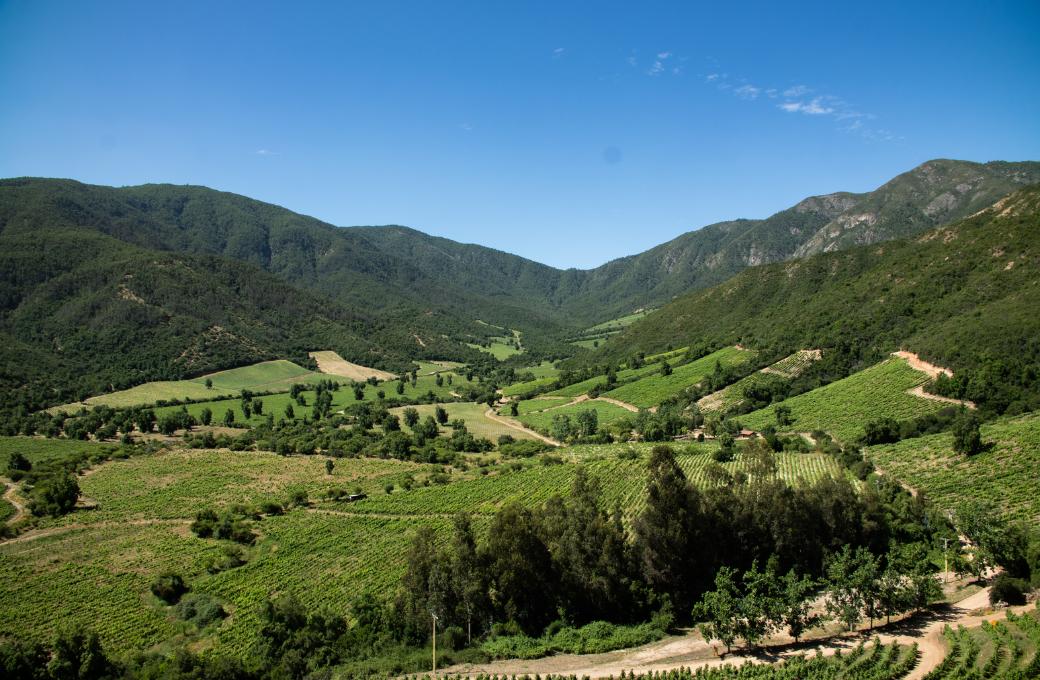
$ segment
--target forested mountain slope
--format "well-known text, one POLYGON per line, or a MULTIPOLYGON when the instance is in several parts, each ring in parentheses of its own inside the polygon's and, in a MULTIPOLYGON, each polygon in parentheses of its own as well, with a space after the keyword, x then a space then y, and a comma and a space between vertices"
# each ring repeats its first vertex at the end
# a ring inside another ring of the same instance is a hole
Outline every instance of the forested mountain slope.
POLYGON ((1015 193, 971 217, 906 240, 898 240, 749 269, 716 287, 686 295, 630 326, 600 350, 599 358, 620 359, 638 351, 652 352, 689 343, 743 344, 774 349, 835 348, 860 355, 866 362, 903 347, 955 371, 953 391, 996 412, 1019 412, 1040 407, 1040 225, 1040 187, 1033 186, 1015 193))
POLYGON ((433 279, 445 273, 496 298, 587 323, 616 317, 644 307, 659 305, 692 290, 721 283, 746 267, 780 261, 799 256, 903 237, 970 215, 1027 183, 1040 182, 1040 163, 978 163, 935 159, 895 178, 873 192, 857 194, 843 192, 807 198, 792 207, 760 220, 736 220, 713 224, 685 234, 642 253, 614 260, 592 270, 558 270, 480 246, 461 244, 399 227, 366 228, 363 233, 386 253, 399 255, 433 279))

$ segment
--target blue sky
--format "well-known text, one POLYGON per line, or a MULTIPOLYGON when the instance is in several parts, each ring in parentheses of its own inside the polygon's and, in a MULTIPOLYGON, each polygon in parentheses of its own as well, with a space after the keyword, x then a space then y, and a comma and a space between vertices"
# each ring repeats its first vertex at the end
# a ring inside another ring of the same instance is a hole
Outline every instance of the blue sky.
POLYGON ((242 3, 49 2, 45 0, 0 1, 0 176, 56 176, 114 185, 160 182, 199 184, 267 200, 339 225, 402 224, 461 241, 482 243, 558 266, 587 267, 650 247, 691 229, 722 219, 766 216, 812 194, 839 190, 866 191, 929 158, 1040 160, 1040 2, 856 3, 673 3, 502 2, 242 3))

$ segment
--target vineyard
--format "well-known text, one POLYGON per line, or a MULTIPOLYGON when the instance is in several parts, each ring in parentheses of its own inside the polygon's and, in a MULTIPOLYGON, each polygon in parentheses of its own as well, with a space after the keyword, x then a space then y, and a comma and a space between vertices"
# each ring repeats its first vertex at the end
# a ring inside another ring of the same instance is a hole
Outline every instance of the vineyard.
MULTIPOLYGON (((779 429, 808 432, 822 430, 843 441, 851 441, 861 436, 867 422, 885 417, 902 420, 940 411, 945 405, 939 402, 911 395, 907 391, 927 381, 927 375, 909 367, 903 359, 889 359, 843 379, 781 402, 791 410, 792 424, 779 429)), ((757 430, 776 423, 774 405, 739 417, 744 426, 757 430)))
POLYGON ((932 501, 940 507, 952 509, 969 497, 992 502, 1002 508, 1009 516, 1033 522, 1040 522, 1040 500, 1036 476, 1040 466, 1040 414, 1034 414, 999 420, 983 425, 981 429, 982 439, 987 448, 978 454, 968 457, 953 452, 951 434, 939 434, 904 440, 895 444, 871 447, 865 454, 883 470, 915 487, 925 490, 932 501))
POLYGON ((520 414, 520 421, 526 426, 544 433, 550 433, 553 419, 560 415, 569 417, 573 420, 580 411, 594 410, 597 414, 598 424, 601 428, 619 419, 634 416, 632 412, 620 406, 602 400, 595 399, 567 405, 562 405, 558 403, 548 410, 532 411, 520 414))
POLYGON ((1037 611, 1018 615, 1008 611, 1004 621, 995 620, 970 629, 961 627, 955 630, 947 627, 943 633, 948 650, 942 663, 925 676, 927 680, 951 680, 963 678, 982 678, 998 680, 1015 680, 1040 677, 1040 621, 1037 616, 1037 611))
POLYGON ((21 453, 33 464, 67 456, 71 454, 92 453, 111 446, 96 442, 61 439, 47 439, 18 436, 11 437, 0 437, 0 469, 6 469, 10 455, 14 453, 21 453))
POLYGON ((641 407, 652 407, 696 384, 713 373, 717 363, 723 367, 735 366, 746 362, 754 356, 753 352, 729 347, 717 351, 692 362, 675 367, 669 375, 662 375, 659 366, 655 366, 655 373, 607 392, 606 396, 641 407))
POLYGON ((533 375, 535 379, 525 382, 520 382, 514 383, 501 389, 502 394, 506 396, 516 396, 530 392, 550 385, 557 379, 559 372, 551 362, 545 361, 537 366, 527 367, 516 371, 520 375, 528 373, 533 375))
MULTIPOLYGON (((46 641, 61 624, 79 622, 96 627, 104 642, 118 653, 151 646, 182 632, 162 605, 147 593, 150 582, 166 568, 181 573, 194 591, 214 594, 233 615, 205 636, 215 635, 220 649, 245 655, 256 635, 261 604, 272 594, 291 593, 308 605, 326 604, 341 609, 365 589, 385 595, 402 573, 404 554, 417 526, 434 526, 446 540, 452 515, 462 510, 474 513, 481 532, 496 510, 511 501, 532 506, 569 490, 579 461, 602 486, 605 505, 621 507, 628 522, 642 509, 649 443, 628 445, 591 445, 568 448, 557 461, 496 462, 493 457, 472 457, 469 469, 448 469, 447 483, 430 482, 439 466, 370 458, 338 459, 331 474, 326 471, 323 457, 284 456, 254 452, 178 450, 111 461, 79 479, 83 494, 97 505, 59 519, 40 520, 40 532, 0 544, 0 634, 16 630, 46 641), (310 505, 255 522, 259 538, 242 567, 210 575, 205 564, 220 552, 221 542, 196 538, 187 527, 199 509, 242 503, 254 507, 268 500, 283 504, 296 491, 306 492, 310 505), (349 504, 325 499, 327 491, 334 488, 363 491, 369 498, 349 504)), ((779 454, 778 476, 790 481, 842 474, 833 458, 820 454, 779 454)), ((713 444, 689 443, 678 449, 677 461, 695 484, 708 485, 713 444)), ((33 450, 21 445, 40 442, 36 456, 45 456, 44 447, 91 446, 83 443, 13 438, 1 440, 5 449, 33 450)), ((731 472, 748 469, 741 456, 722 467, 731 472)))
POLYGON ((798 376, 813 362, 819 359, 819 352, 811 350, 801 350, 720 390, 704 397, 698 401, 698 405, 704 413, 718 413, 739 405, 743 402, 746 389, 763 383, 776 377, 790 379, 798 376))

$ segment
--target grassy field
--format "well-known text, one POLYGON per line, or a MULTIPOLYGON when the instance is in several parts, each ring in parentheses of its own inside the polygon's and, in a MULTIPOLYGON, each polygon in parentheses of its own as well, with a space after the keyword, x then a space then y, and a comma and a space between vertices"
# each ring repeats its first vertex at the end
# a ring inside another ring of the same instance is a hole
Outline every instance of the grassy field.
POLYGON ((726 387, 699 400, 697 405, 706 413, 717 413, 739 405, 744 399, 745 389, 776 378, 783 378, 790 379, 798 376, 814 361, 818 358, 816 354, 810 350, 801 350, 789 356, 726 387))
POLYGON ((559 415, 567 415, 573 420, 580 411, 595 410, 597 414, 599 427, 602 427, 621 418, 634 416, 635 414, 628 410, 611 403, 596 399, 540 411, 532 411, 520 415, 519 419, 524 425, 544 433, 549 433, 553 419, 559 415))
POLYGON ((1010 516, 1034 523, 1040 523, 1040 498, 1037 474, 1040 469, 1040 412, 989 423, 981 427, 982 439, 990 448, 969 458, 953 452, 951 434, 940 434, 904 440, 895 444, 869 447, 865 454, 887 473, 925 492, 932 501, 943 509, 955 509, 959 503, 971 498, 994 502, 1010 516))
MULTIPOLYGON (((240 655, 249 654, 258 631, 260 609, 267 597, 290 593, 311 607, 328 606, 343 612, 362 591, 390 594, 404 569, 404 554, 417 527, 430 526, 446 541, 452 514, 463 509, 477 514, 477 529, 486 528, 488 516, 507 502, 538 503, 569 488, 579 461, 602 483, 607 504, 620 503, 630 520, 641 507, 649 444, 574 447, 560 452, 563 463, 546 465, 533 458, 516 469, 481 456, 482 465, 451 472, 452 483, 423 485, 433 466, 391 460, 339 458, 331 475, 326 474, 323 457, 284 457, 269 453, 179 450, 109 462, 79 480, 84 494, 96 502, 96 509, 78 511, 62 519, 41 521, 44 532, 0 544, 0 635, 14 632, 46 642, 62 625, 81 623, 98 630, 107 648, 119 655, 187 634, 199 637, 196 644, 240 655), (247 565, 211 575, 205 563, 222 549, 219 541, 194 537, 187 526, 199 508, 272 500, 283 501, 295 489, 307 492, 312 505, 258 521, 259 542, 247 550, 247 565), (218 596, 232 616, 200 634, 185 628, 147 592, 156 575, 170 569, 182 575, 193 591, 218 596), (331 487, 364 490, 370 498, 349 505, 322 499, 331 487), (409 476, 417 482, 410 491, 403 490, 402 484, 409 476), (392 494, 382 491, 387 482, 399 487, 392 494), (636 452, 635 459, 618 455, 630 449, 636 452)), ((779 456, 780 475, 788 479, 841 473, 832 458, 811 453, 779 456)), ((705 484, 711 444, 684 445, 678 462, 696 484, 705 484)), ((740 458, 724 466, 735 471, 745 467, 740 458)))
MULTIPOLYGON (((627 368, 617 371, 617 380, 622 383, 651 375, 660 371, 661 367, 659 361, 666 358, 675 359, 681 356, 685 350, 673 350, 672 352, 664 353, 647 358, 646 363, 638 368, 627 368)), ((598 375, 586 380, 566 386, 562 388, 548 393, 550 395, 576 397, 587 393, 595 386, 605 384, 606 380, 606 375, 598 375)))
MULTIPOLYGON (((929 379, 926 375, 909 367, 903 359, 891 358, 836 382, 786 400, 782 403, 790 408, 795 423, 786 428, 795 431, 823 430, 843 441, 852 441, 861 436, 866 422, 888 416, 900 420, 935 412, 948 405, 908 394, 907 390, 922 384, 929 379)), ((740 417, 740 421, 747 427, 758 430, 775 423, 774 405, 740 417)))
POLYGON ((75 454, 83 452, 91 453, 104 448, 112 448, 112 446, 96 442, 59 439, 47 439, 31 437, 16 436, 12 437, 0 437, 0 470, 6 469, 10 455, 16 452, 23 454, 30 462, 34 464, 48 460, 63 457, 69 454, 75 454))
POLYGON ((528 381, 515 383, 500 389, 505 396, 514 396, 526 393, 532 390, 547 386, 554 382, 559 374, 559 371, 551 362, 545 361, 538 365, 524 368, 517 371, 517 375, 523 375, 529 373, 533 375, 535 379, 528 381))
MULTIPOLYGON (((433 391, 436 398, 450 399, 455 384, 465 384, 465 378, 452 372, 443 372, 442 376, 443 384, 437 387, 435 375, 418 376, 414 387, 406 381, 403 396, 396 393, 397 380, 381 383, 377 386, 365 385, 363 401, 378 401, 378 392, 382 391, 387 399, 402 397, 412 399, 424 396, 433 391), (447 378, 452 375, 453 385, 448 385, 447 378)), ((276 420, 285 418, 286 407, 292 404, 295 420, 310 415, 316 393, 309 389, 301 394, 307 406, 301 406, 287 393, 282 393, 257 397, 263 404, 263 415, 252 414, 248 422, 252 424, 261 424, 268 413, 273 414, 276 420)), ((230 409, 234 414, 236 424, 246 422, 239 398, 202 402, 181 406, 162 407, 155 410, 158 416, 183 408, 197 418, 205 408, 210 408, 215 423, 222 423, 225 412, 230 409)), ((333 393, 332 409, 336 411, 357 403, 351 386, 345 385, 333 393)))
POLYGON ((583 331, 583 335, 614 331, 618 331, 643 318, 653 310, 645 310, 606 321, 588 328, 583 331))
POLYGON ((235 395, 245 388, 255 391, 272 391, 287 390, 294 382, 312 383, 330 377, 310 371, 286 360, 274 360, 214 373, 190 380, 148 382, 129 389, 89 398, 85 401, 57 407, 51 410, 75 411, 84 406, 105 405, 115 407, 127 407, 153 404, 160 400, 204 399, 235 395), (210 390, 205 385, 207 378, 212 380, 213 386, 210 390))
MULTIPOLYGON (((496 443, 500 435, 510 435, 518 439, 534 439, 531 435, 489 419, 484 415, 487 409, 485 404, 464 403, 453 403, 422 405, 413 407, 419 412, 420 418, 424 418, 428 415, 433 415, 437 405, 442 407, 448 412, 449 422, 460 417, 466 424, 467 430, 475 437, 484 437, 496 443)), ((411 431, 403 422, 403 412, 406 407, 391 409, 391 413, 402 417, 402 429, 407 432, 411 431)), ((450 428, 446 427, 442 428, 450 433, 450 428)))
POLYGON ((489 339, 491 345, 487 347, 473 343, 467 343, 470 347, 490 354, 500 361, 523 352, 520 336, 520 332, 513 330, 513 337, 501 336, 493 336, 489 339), (519 350, 514 344, 520 345, 519 350))
POLYGON ((687 388, 697 384, 713 372, 716 362, 725 367, 744 363, 754 356, 752 352, 729 347, 712 353, 695 361, 675 367, 670 375, 661 375, 659 368, 655 373, 607 392, 606 396, 641 407, 651 407, 659 404, 666 399, 675 396, 687 388))
POLYGON ((422 376, 433 375, 437 373, 450 372, 462 367, 464 364, 452 361, 418 361, 414 362, 418 365, 417 376, 422 376))

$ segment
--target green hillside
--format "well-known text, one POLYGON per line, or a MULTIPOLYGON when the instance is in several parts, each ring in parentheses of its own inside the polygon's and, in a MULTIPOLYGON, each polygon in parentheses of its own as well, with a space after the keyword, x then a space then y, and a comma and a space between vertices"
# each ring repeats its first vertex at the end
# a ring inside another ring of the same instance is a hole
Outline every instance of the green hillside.
POLYGON ((753 358, 754 352, 729 347, 714 352, 694 361, 674 367, 668 375, 664 375, 660 370, 607 392, 602 395, 641 407, 647 408, 658 405, 688 388, 695 386, 712 373, 717 365, 724 368, 745 363, 753 358))
POLYGON ((1035 377, 1040 371, 1040 317, 1033 310, 1040 309, 1040 188, 1022 190, 970 218, 909 240, 861 247, 748 270, 717 287, 685 296, 627 328, 590 360, 622 360, 638 351, 652 352, 683 342, 741 343, 750 347, 792 351, 806 347, 838 350, 837 355, 851 357, 852 366, 864 367, 903 347, 934 363, 951 368, 956 376, 950 395, 970 399, 991 412, 1019 412, 1040 407, 1040 388, 1035 377))
POLYGON ((982 426, 981 431, 985 449, 972 457, 953 452, 951 435, 946 433, 909 439, 893 444, 870 447, 864 453, 884 471, 925 492, 939 507, 954 510, 971 499, 994 503, 1010 516, 1036 524, 1040 522, 1040 497, 1037 493, 1037 473, 1040 468, 1040 413, 1032 413, 1020 417, 1000 419, 982 426))
POLYGON ((792 422, 778 429, 808 432, 822 430, 845 442, 852 442, 862 435, 864 427, 868 422, 885 417, 904 420, 939 411, 948 404, 908 394, 909 390, 928 381, 928 376, 911 368, 901 359, 893 358, 854 374, 846 378, 739 417, 740 421, 748 428, 760 430, 769 425, 776 426, 775 407, 784 406, 790 409, 792 422))

